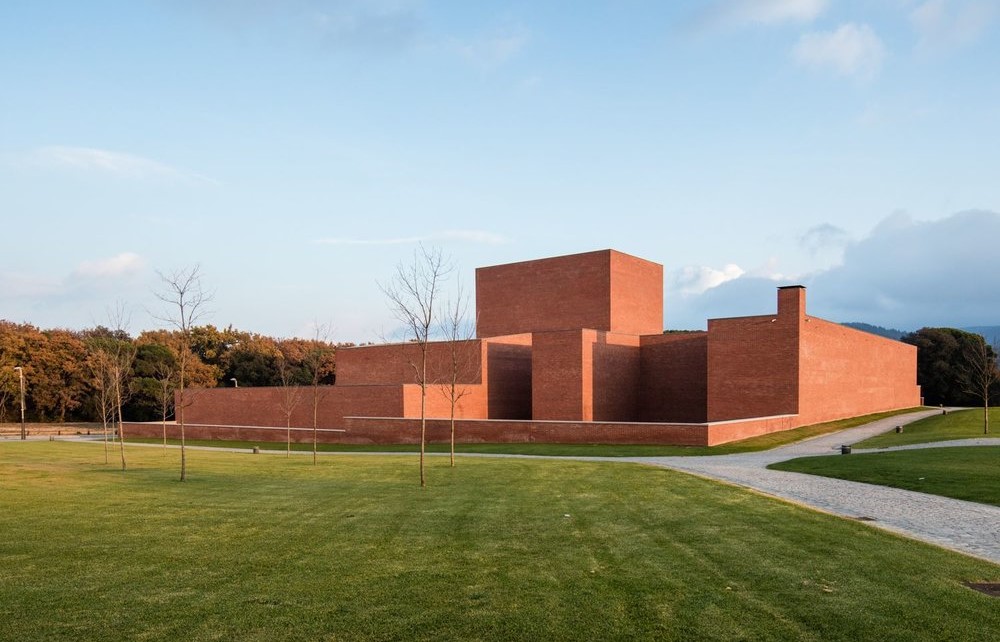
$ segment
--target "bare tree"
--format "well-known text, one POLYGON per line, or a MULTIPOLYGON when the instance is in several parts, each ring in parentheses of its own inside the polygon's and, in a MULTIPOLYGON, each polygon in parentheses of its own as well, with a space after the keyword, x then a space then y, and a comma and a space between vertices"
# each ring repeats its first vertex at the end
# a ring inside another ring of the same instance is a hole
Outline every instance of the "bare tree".
POLYGON ((971 342, 965 349, 964 354, 966 364, 963 376, 965 387, 965 392, 979 398, 983 403, 983 418, 984 434, 989 434, 989 409, 991 393, 1000 379, 1000 371, 997 366, 997 346, 991 345, 982 337, 978 336, 976 341, 971 342))
POLYGON ((442 338, 448 342, 449 350, 449 364, 448 379, 440 384, 440 390, 450 404, 450 466, 455 467, 455 421, 456 409, 461 399, 471 393, 471 389, 465 384, 480 374, 480 362, 476 354, 478 345, 472 341, 475 329, 468 319, 468 310, 469 300, 459 282, 456 288, 455 299, 447 302, 444 306, 439 326, 442 338))
POLYGON ((126 307, 121 303, 116 303, 114 307, 108 310, 109 327, 90 339, 89 346, 91 353, 88 360, 92 374, 91 382, 98 394, 97 401, 104 429, 105 453, 105 463, 108 463, 108 444, 107 437, 109 421, 116 424, 122 471, 127 469, 122 411, 125 401, 132 395, 129 382, 136 353, 136 348, 127 331, 128 315, 126 307))
POLYGON ((398 263, 394 277, 390 282, 379 286, 388 299, 390 307, 403 327, 405 338, 417 346, 417 358, 410 360, 416 382, 420 387, 421 394, 420 415, 420 455, 419 462, 421 487, 426 486, 425 468, 426 430, 426 401, 428 381, 427 370, 428 345, 436 316, 435 305, 443 283, 451 269, 450 262, 446 261, 439 248, 426 248, 422 244, 414 254, 412 263, 398 263))
POLYGON ((187 402, 185 397, 187 370, 192 358, 191 345, 191 331, 196 322, 207 313, 206 307, 212 298, 211 294, 204 291, 201 282, 200 266, 195 266, 177 270, 168 274, 159 273, 162 283, 163 291, 156 293, 157 298, 168 307, 165 313, 160 319, 174 327, 178 336, 178 356, 177 403, 175 409, 179 427, 181 446, 181 462, 180 481, 187 481, 184 410, 187 402))
MULTIPOLYGON (((290 422, 292 414, 303 398, 301 389, 294 380, 292 372, 284 356, 280 355, 277 361, 277 365, 281 388, 281 396, 279 400, 279 405, 286 418, 286 457, 290 457, 290 422)), ((314 408, 314 436, 316 431, 315 424, 315 405, 314 408)), ((315 462, 315 435, 314 437, 314 464, 315 462)))
POLYGON ((166 453, 167 445, 167 436, 166 423, 169 415, 170 405, 173 400, 175 379, 176 374, 173 365, 159 360, 154 367, 155 378, 159 386, 157 390, 157 399, 160 405, 161 413, 161 422, 164 453, 166 453))
POLYGON ((325 389, 320 385, 323 378, 323 370, 330 352, 333 348, 330 344, 330 338, 333 332, 332 325, 328 322, 321 323, 315 322, 312 346, 304 356, 302 363, 308 370, 310 376, 312 417, 312 445, 313 465, 317 465, 318 459, 318 410, 321 398, 325 389))
POLYGON ((96 393, 96 408, 101 418, 104 447, 105 464, 109 464, 109 425, 114 423, 115 413, 111 361, 106 351, 102 349, 97 339, 88 343, 89 353, 87 363, 91 373, 91 383, 96 393))

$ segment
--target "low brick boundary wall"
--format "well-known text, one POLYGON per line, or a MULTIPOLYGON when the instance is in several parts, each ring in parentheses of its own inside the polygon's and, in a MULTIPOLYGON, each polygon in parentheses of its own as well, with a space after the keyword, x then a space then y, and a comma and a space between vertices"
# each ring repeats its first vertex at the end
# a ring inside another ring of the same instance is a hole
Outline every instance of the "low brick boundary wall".
MULTIPOLYGON (((273 426, 249 426, 214 424, 185 424, 185 439, 278 442, 286 442, 286 428, 273 426)), ((123 422, 123 431, 126 439, 135 437, 150 438, 163 438, 163 429, 161 422, 142 423, 132 422, 123 422)), ((317 432, 317 441, 323 443, 346 443, 336 437, 344 435, 344 430, 320 428, 317 432)), ((312 443, 313 428, 294 427, 290 428, 290 438, 293 443, 312 443)), ((169 421, 166 425, 166 435, 168 439, 180 439, 180 426, 169 421)))
MULTIPOLYGON (((577 444, 629 444, 711 446, 796 427, 796 415, 781 416, 708 423, 647 423, 495 420, 456 420, 456 442, 461 443, 554 443, 577 444)), ((317 440, 322 443, 368 444, 417 444, 420 440, 420 419, 389 417, 344 417, 344 430, 321 428, 317 431, 317 440)), ((191 439, 282 442, 286 440, 286 428, 282 426, 257 426, 210 424, 186 424, 185 437, 191 439)), ((449 419, 429 418, 427 422, 427 442, 444 444, 450 440, 450 423, 449 419)), ((123 426, 126 437, 160 438, 163 434, 161 423, 127 423, 123 426)), ((310 443, 313 437, 312 428, 291 427, 291 442, 310 443)), ((167 423, 167 438, 180 438, 179 425, 167 423)))

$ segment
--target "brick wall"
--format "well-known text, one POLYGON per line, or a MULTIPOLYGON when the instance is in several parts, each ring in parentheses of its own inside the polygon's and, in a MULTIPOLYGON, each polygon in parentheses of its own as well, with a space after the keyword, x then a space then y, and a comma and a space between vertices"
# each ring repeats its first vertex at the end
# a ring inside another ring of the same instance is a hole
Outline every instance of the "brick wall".
POLYGON ((799 417, 792 415, 758 418, 712 423, 707 425, 706 445, 713 446, 795 428, 807 424, 801 423, 799 417))
POLYGON ((662 333, 663 327, 663 269, 662 265, 622 253, 612 251, 610 255, 611 269, 611 325, 609 329, 615 333, 638 335, 662 333))
POLYGON ((707 409, 709 421, 722 421, 743 418, 798 414, 799 358, 799 338, 804 319, 804 288, 779 288, 778 314, 772 315, 708 320, 708 350, 707 409))
POLYGON ((541 331, 587 328, 611 329, 610 292, 610 250, 478 268, 476 274, 477 336, 486 337, 541 331))
MULTIPOLYGON (((460 421, 456 423, 456 441, 460 443, 576 443, 705 445, 707 441, 707 425, 573 422, 505 421, 460 421)), ((419 443, 419 421, 410 419, 350 417, 345 420, 347 431, 342 437, 346 443, 388 444, 397 443, 419 443)), ((449 422, 441 420, 428 421, 428 442, 433 443, 444 443, 450 440, 449 422)))
POLYGON ((532 406, 532 336, 528 334, 500 338, 487 341, 487 355, 486 384, 488 388, 488 418, 493 419, 508 419, 523 420, 531 418, 532 406))
POLYGON ((592 420, 601 422, 624 421, 637 421, 639 417, 640 363, 640 338, 634 335, 600 332, 595 332, 584 337, 591 345, 583 347, 591 352, 591 370, 592 420))
POLYGON ((593 385, 592 376, 592 352, 584 350, 584 334, 596 335, 595 331, 570 330, 566 331, 542 332, 533 334, 532 355, 532 418, 536 420, 591 420, 593 412, 591 390, 593 385))
POLYGON ((920 406, 920 390, 916 383, 916 347, 849 328, 817 318, 807 317, 803 326, 802 336, 800 382, 800 413, 803 424, 816 423, 887 410, 920 406))
POLYGON ((694 332, 643 336, 641 342, 640 380, 639 389, 639 417, 640 421, 665 422, 703 422, 707 420, 707 398, 708 336, 706 332, 694 332))
MULTIPOLYGON (((186 394, 185 422, 195 424, 216 424, 258 426, 284 426, 287 420, 281 406, 284 392, 282 387, 187 389, 186 394)), ((336 386, 319 386, 318 424, 325 428, 342 428, 343 416, 357 414, 383 414, 387 416, 404 416, 403 391, 401 386, 336 386)), ((291 416, 292 426, 312 427, 312 387, 293 387, 299 394, 299 402, 291 416)))
MULTIPOLYGON (((343 347, 337 350, 337 385, 386 385, 416 382, 413 364, 420 364, 420 347, 415 343, 399 343, 369 346, 343 347)), ((454 342, 461 363, 460 372, 462 381, 468 383, 481 383, 483 342, 476 340, 454 342)), ((452 369, 452 344, 448 342, 429 342, 427 346, 428 382, 438 382, 450 380, 452 369)))

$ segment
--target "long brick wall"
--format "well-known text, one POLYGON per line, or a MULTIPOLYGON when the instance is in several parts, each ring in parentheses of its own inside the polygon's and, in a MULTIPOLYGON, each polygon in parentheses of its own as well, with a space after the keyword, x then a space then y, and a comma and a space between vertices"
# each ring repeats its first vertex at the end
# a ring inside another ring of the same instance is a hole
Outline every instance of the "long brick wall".
MULTIPOLYGON (((456 442, 461 443, 551 443, 574 444, 666 444, 692 446, 716 445, 794 427, 794 417, 770 417, 740 421, 696 424, 670 423, 461 420, 456 420, 456 442)), ((420 437, 420 419, 405 418, 345 417, 342 430, 320 429, 316 439, 322 443, 366 444, 418 444, 420 437)), ((186 439, 196 439, 283 442, 288 434, 283 426, 211 425, 188 423, 185 428, 186 439)), ((450 420, 442 418, 432 418, 427 421, 427 443, 447 443, 450 438, 450 420)), ((126 423, 123 428, 127 437, 158 438, 162 436, 161 423, 126 423)), ((308 428, 292 428, 290 435, 291 441, 298 443, 312 442, 312 430, 308 428)), ((167 438, 179 439, 179 427, 173 423, 167 423, 167 438)))
POLYGON ((890 340, 813 317, 806 317, 803 323, 800 362, 800 409, 801 421, 806 424, 822 422, 887 410, 914 407, 921 404, 921 393, 916 381, 916 347, 897 341, 890 340))

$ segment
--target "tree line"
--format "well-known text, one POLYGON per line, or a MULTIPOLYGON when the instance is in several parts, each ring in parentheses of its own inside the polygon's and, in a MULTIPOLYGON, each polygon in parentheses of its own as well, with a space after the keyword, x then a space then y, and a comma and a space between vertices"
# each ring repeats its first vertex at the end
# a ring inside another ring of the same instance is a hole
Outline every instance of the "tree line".
POLYGON ((183 354, 186 370, 186 387, 313 385, 315 369, 319 384, 333 385, 336 375, 336 344, 321 339, 277 338, 229 327, 220 329, 210 324, 192 326, 185 341, 180 330, 147 330, 133 337, 123 329, 99 325, 84 330, 42 329, 30 324, 0 320, 0 423, 19 420, 20 374, 14 367, 22 367, 25 386, 25 419, 40 422, 102 421, 107 416, 108 396, 115 394, 114 376, 120 377, 121 413, 126 421, 153 421, 162 419, 165 399, 172 416, 174 391, 179 383, 179 366, 183 354))
POLYGON ((926 327, 902 337, 902 341, 917 347, 917 380, 926 404, 931 405, 964 406, 981 406, 983 410, 984 433, 989 433, 989 405, 1000 387, 1000 370, 997 363, 998 346, 986 340, 982 335, 953 328, 930 328, 926 327))

